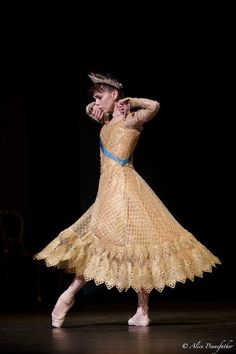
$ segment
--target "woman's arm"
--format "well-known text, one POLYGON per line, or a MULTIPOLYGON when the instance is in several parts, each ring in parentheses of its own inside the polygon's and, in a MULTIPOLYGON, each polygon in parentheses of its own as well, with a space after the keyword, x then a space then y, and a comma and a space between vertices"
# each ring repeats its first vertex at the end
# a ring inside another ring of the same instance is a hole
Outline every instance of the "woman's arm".
POLYGON ((128 104, 131 111, 133 110, 131 109, 137 108, 137 111, 133 112, 129 112, 131 113, 127 115, 126 123, 128 127, 139 127, 141 126, 153 118, 157 113, 159 111, 160 105, 157 101, 144 98, 134 98, 129 97, 122 99, 118 102, 125 104, 128 104))

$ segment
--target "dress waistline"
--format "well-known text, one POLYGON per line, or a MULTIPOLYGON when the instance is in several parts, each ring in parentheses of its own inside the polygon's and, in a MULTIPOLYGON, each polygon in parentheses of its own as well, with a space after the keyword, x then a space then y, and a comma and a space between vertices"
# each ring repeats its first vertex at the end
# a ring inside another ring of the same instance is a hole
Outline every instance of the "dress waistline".
POLYGON ((100 148, 101 150, 104 154, 106 156, 111 159, 112 159, 117 162, 121 165, 123 166, 124 165, 128 163, 132 159, 132 155, 126 159, 122 159, 118 157, 108 150, 103 144, 101 138, 100 140, 100 148))

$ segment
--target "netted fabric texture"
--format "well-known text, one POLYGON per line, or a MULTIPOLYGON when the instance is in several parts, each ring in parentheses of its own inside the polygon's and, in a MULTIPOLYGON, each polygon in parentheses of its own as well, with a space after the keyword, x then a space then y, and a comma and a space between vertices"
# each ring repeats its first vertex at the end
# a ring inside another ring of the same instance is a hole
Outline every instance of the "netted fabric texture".
MULTIPOLYGON (((101 165, 101 172, 96 199, 90 207, 75 223, 64 230, 40 252, 34 256, 34 259, 44 259, 47 266, 54 266, 79 275, 83 274, 87 281, 94 280, 97 285, 105 283, 108 289, 115 286, 119 291, 128 290, 131 286, 136 292, 143 288, 149 293, 153 288, 160 292, 167 286, 174 288, 177 282, 185 283, 187 279, 193 281, 195 276, 203 277, 203 272, 212 272, 212 268, 222 262, 214 255, 177 221, 150 187, 137 172, 134 168, 132 159, 123 166, 100 151, 101 165)), ((135 129, 126 128, 123 120, 113 124, 103 126, 100 132, 100 138, 104 146, 113 154, 121 159, 126 159, 132 155, 142 132, 135 129)))

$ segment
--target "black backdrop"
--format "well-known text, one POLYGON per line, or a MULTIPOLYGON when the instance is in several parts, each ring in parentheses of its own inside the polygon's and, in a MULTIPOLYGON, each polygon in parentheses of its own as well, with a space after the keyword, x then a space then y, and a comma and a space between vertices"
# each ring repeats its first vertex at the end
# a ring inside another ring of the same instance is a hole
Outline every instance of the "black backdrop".
MULTIPOLYGON (((200 21, 191 13, 187 16, 167 18, 162 24, 157 24, 160 14, 143 23, 146 13, 118 27, 112 22, 88 22, 88 26, 81 26, 79 21, 82 17, 64 20, 46 16, 35 24, 33 19, 26 25, 18 22, 6 27, 1 37, 1 153, 1 208, 16 209, 25 219, 25 231, 24 238, 26 247, 32 254, 39 251, 62 230, 79 218, 95 199, 99 176, 99 156, 98 139, 100 126, 85 115, 85 106, 90 100, 87 93, 90 84, 87 75, 90 71, 110 72, 124 82, 126 96, 145 97, 158 100, 162 106, 158 115, 146 125, 135 153, 134 162, 135 168, 154 190, 180 223, 190 231, 217 256, 221 259, 223 264, 217 270, 192 284, 178 285, 175 290, 166 289, 162 298, 208 300, 233 300, 236 292, 231 288, 234 251, 234 234, 230 226, 231 215, 228 200, 231 194, 230 152, 231 148, 227 118, 230 114, 230 91, 227 84, 233 62, 230 41, 230 22, 224 33, 216 17, 211 19, 199 9, 200 21)), ((59 274, 57 270, 42 268, 41 281, 46 293, 45 300, 61 290, 49 287, 59 274)), ((98 288, 90 284, 91 292, 99 292, 98 288)), ((116 296, 116 291, 111 291, 112 296, 116 296)), ((147 14, 152 15, 152 9, 147 14)))

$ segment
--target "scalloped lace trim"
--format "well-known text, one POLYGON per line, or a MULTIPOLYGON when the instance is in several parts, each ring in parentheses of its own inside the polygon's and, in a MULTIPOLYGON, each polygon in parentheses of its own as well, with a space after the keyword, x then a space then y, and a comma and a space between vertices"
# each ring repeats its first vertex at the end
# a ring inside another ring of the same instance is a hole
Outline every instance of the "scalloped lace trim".
POLYGON ((120 292, 132 288, 137 292, 143 287, 149 294, 153 288, 162 293, 165 286, 174 288, 177 282, 185 283, 187 279, 194 281, 194 276, 203 277, 203 272, 212 272, 212 268, 221 263, 218 257, 214 256, 208 249, 193 237, 178 237, 175 241, 165 242, 159 245, 128 245, 123 247, 112 244, 104 243, 92 233, 88 233, 83 236, 79 235, 69 228, 63 231, 40 252, 36 254, 33 258, 39 260, 43 259, 48 267, 53 266, 78 275, 83 275, 86 281, 94 280, 97 286, 104 283, 109 290, 115 286, 120 292))

